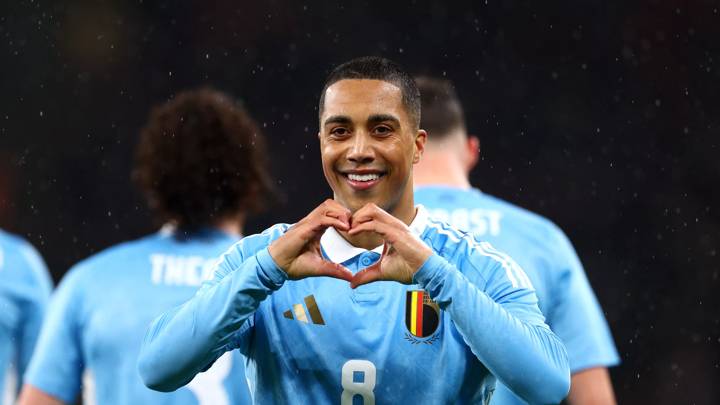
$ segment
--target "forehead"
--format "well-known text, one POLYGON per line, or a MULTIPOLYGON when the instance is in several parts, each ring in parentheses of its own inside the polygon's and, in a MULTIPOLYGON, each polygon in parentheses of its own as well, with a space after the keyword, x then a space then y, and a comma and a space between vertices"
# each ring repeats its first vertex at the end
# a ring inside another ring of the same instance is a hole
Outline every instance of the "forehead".
POLYGON ((348 115, 386 113, 392 112, 407 118, 402 103, 402 92, 399 87, 381 80, 365 79, 345 79, 337 82, 328 87, 325 93, 323 116, 338 115, 348 115))

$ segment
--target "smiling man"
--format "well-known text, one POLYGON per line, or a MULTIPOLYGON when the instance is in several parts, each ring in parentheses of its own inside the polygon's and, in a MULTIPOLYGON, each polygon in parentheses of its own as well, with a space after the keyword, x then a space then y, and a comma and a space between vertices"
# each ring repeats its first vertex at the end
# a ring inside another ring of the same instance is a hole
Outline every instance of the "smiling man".
POLYGON ((413 200, 412 169, 422 155, 427 134, 418 128, 420 116, 419 92, 412 78, 394 63, 378 57, 358 58, 336 68, 327 79, 320 100, 320 144, 323 170, 334 195, 294 225, 280 224, 236 244, 219 260, 213 280, 204 284, 191 300, 157 318, 147 333, 139 361, 140 374, 149 387, 167 392, 183 385, 229 350, 238 349, 248 358, 247 374, 256 403, 395 403, 488 403, 498 378, 531 403, 557 403, 568 393, 569 371, 564 347, 542 320, 535 294, 522 270, 507 256, 444 223, 433 221, 413 200))

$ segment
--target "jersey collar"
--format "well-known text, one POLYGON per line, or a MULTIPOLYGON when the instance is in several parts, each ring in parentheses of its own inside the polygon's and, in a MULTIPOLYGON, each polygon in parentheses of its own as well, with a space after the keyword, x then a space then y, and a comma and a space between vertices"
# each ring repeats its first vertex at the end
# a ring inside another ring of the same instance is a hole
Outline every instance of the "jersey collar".
MULTIPOLYGON (((368 252, 368 250, 353 246, 346 240, 331 226, 322 235, 320 241, 321 246, 326 256, 334 263, 343 263, 363 253, 368 252)), ((429 216, 427 210, 421 205, 416 205, 416 215, 409 227, 412 233, 418 237, 422 235, 427 225, 429 216)), ((371 250, 378 254, 382 254, 383 248, 383 244, 371 250)))

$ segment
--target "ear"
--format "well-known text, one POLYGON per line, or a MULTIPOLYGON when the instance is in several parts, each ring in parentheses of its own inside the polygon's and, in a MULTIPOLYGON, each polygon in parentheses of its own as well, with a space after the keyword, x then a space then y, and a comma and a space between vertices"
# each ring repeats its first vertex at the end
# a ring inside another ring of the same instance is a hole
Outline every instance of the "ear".
POLYGON ((466 157, 465 168, 468 173, 475 167, 479 159, 480 149, 480 142, 478 137, 472 135, 468 137, 466 144, 466 157))
POLYGON ((414 147, 413 164, 417 164, 420 160, 420 158, 424 152, 425 146, 427 139, 427 133, 425 130, 419 129, 415 137, 414 143, 414 147))

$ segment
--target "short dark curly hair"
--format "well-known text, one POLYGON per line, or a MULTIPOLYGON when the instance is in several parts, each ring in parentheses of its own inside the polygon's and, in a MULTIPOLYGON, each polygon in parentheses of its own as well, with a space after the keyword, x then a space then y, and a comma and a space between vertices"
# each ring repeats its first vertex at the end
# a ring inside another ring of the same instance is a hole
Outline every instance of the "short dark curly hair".
POLYGON ((149 205, 158 215, 161 221, 172 221, 180 228, 190 230, 213 224, 220 219, 246 212, 257 212, 263 207, 266 197, 273 194, 273 186, 267 168, 267 158, 264 138, 257 125, 243 106, 219 91, 207 88, 181 92, 174 98, 152 110, 147 123, 141 131, 132 178, 146 196, 149 205))

